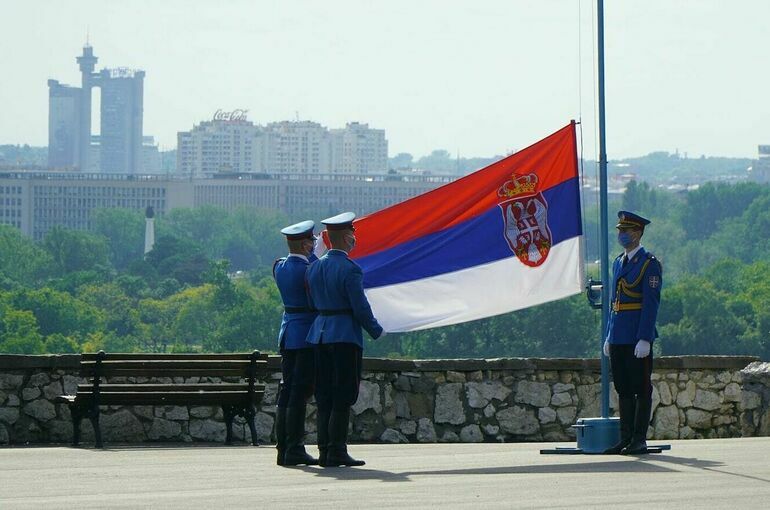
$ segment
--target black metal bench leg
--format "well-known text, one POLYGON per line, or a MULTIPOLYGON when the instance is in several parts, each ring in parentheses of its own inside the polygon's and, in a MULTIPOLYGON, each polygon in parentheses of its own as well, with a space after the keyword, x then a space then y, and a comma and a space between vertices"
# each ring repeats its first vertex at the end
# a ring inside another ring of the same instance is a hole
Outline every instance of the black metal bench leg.
POLYGON ((256 430, 255 419, 256 413, 253 406, 249 406, 246 410, 245 417, 249 427, 251 435, 252 441, 252 446, 259 446, 259 443, 256 430))
POLYGON ((103 448, 103 444, 99 422, 99 411, 98 407, 91 410, 90 416, 90 420, 93 426, 95 438, 95 448, 103 448))
POLYGON ((231 406, 223 406, 223 414, 226 425, 226 434, 225 445, 232 445, 232 431, 234 418, 234 414, 233 410, 231 406))

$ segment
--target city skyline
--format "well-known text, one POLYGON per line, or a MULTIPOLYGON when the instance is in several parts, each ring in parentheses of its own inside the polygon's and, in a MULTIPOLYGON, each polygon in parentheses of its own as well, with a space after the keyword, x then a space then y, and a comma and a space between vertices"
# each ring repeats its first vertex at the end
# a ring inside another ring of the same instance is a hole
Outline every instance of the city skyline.
MULTIPOLYGON (((209 118, 214 110, 250 109, 249 119, 258 124, 297 118, 332 126, 358 121, 387 131, 391 156, 404 151, 419 157, 439 148, 461 155, 491 156, 521 149, 583 114, 584 158, 594 159, 593 1, 534 4, 522 2, 488 2, 476 7, 466 2, 394 2, 366 7, 354 2, 267 4, 233 2, 220 6, 197 1, 192 9, 187 2, 112 4, 80 1, 65 5, 46 1, 43 8, 14 1, 0 25, 8 40, 29 41, 5 57, 7 69, 17 70, 0 84, 4 119, 0 121, 0 143, 47 145, 47 79, 78 83, 73 57, 84 46, 87 31, 104 67, 123 65, 146 70, 144 132, 155 136, 163 149, 175 148, 176 133, 209 118)), ((769 142, 770 103, 763 101, 767 70, 760 65, 764 54, 763 21, 770 17, 770 3, 745 2, 727 9, 718 1, 668 3, 652 1, 639 5, 607 3, 606 13, 608 155, 611 159, 636 156, 659 150, 709 156, 756 157, 756 146, 769 142)))

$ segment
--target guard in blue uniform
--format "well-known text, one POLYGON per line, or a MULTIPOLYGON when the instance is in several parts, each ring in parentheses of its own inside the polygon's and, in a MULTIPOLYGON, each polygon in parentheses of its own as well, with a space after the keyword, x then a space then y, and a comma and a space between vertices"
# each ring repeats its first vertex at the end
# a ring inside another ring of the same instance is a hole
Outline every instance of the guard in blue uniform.
POLYGON ((318 409, 318 441, 321 466, 364 466, 364 461, 354 459, 347 453, 347 441, 350 407, 357 401, 361 374, 363 343, 362 327, 375 339, 382 337, 384 331, 374 316, 363 289, 363 270, 347 256, 355 245, 354 213, 348 212, 323 220, 332 248, 308 269, 306 278, 311 304, 320 312, 309 332, 307 341, 315 345, 316 359, 316 401, 318 409))
POLYGON ((659 336, 655 327, 662 285, 662 267, 658 260, 641 246, 640 241, 649 220, 627 211, 618 211, 618 241, 625 250, 613 262, 613 278, 610 296, 611 311, 603 351, 610 359, 614 385, 619 397, 620 441, 603 453, 639 454, 647 451, 646 438, 650 417, 652 397, 651 373, 653 364, 652 343, 659 336))
POLYGON ((313 251, 315 242, 313 221, 303 221, 280 230, 286 237, 290 255, 275 261, 273 268, 273 275, 280 293, 284 308, 279 334, 282 376, 279 392, 276 425, 277 465, 315 465, 319 462, 307 453, 304 446, 306 402, 313 393, 314 377, 314 359, 313 346, 306 342, 307 334, 317 314, 309 305, 305 287, 305 276, 308 265, 316 259, 313 251))

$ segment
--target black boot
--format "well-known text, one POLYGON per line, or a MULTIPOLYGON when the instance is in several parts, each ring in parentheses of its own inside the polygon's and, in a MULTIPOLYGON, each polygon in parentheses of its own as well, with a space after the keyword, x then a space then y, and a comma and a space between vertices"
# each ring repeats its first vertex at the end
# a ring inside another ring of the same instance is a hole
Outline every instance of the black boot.
POLYGON ((619 398, 620 435, 620 439, 618 443, 607 449, 602 453, 607 454, 620 454, 623 449, 631 443, 634 429, 635 405, 635 400, 632 396, 631 398, 619 398))
POLYGON ((319 465, 324 466, 326 465, 326 460, 329 442, 329 429, 330 411, 317 409, 317 444, 319 452, 319 465))
POLYGON ((304 446, 305 426, 305 419, 306 405, 302 405, 288 408, 287 415, 286 451, 284 457, 284 466, 303 465, 317 465, 319 461, 307 453, 304 446))
POLYGON ((280 466, 284 465, 284 457, 286 446, 286 421, 287 409, 283 407, 278 407, 276 416, 275 429, 276 440, 277 458, 276 464, 280 466))
POLYGON ((343 411, 332 411, 329 423, 329 434, 330 440, 326 458, 325 467, 350 466, 361 466, 366 465, 364 461, 351 458, 347 451, 347 443, 349 416, 349 407, 343 411))
POLYGON ((634 429, 631 443, 623 449, 621 453, 626 455, 641 454, 647 453, 646 437, 650 419, 651 403, 651 398, 640 398, 636 399, 636 405, 634 423, 634 429))

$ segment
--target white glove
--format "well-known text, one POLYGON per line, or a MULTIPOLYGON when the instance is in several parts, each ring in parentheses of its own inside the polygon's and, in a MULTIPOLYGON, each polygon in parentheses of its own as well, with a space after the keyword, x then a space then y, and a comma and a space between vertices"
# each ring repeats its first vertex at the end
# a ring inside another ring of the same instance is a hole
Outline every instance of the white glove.
POLYGON ((610 345, 607 339, 604 343, 603 346, 603 350, 604 356, 609 357, 610 355, 610 345))
POLYGON ((650 342, 643 340, 639 340, 636 345, 634 352, 635 358, 643 358, 647 357, 650 353, 650 342))

